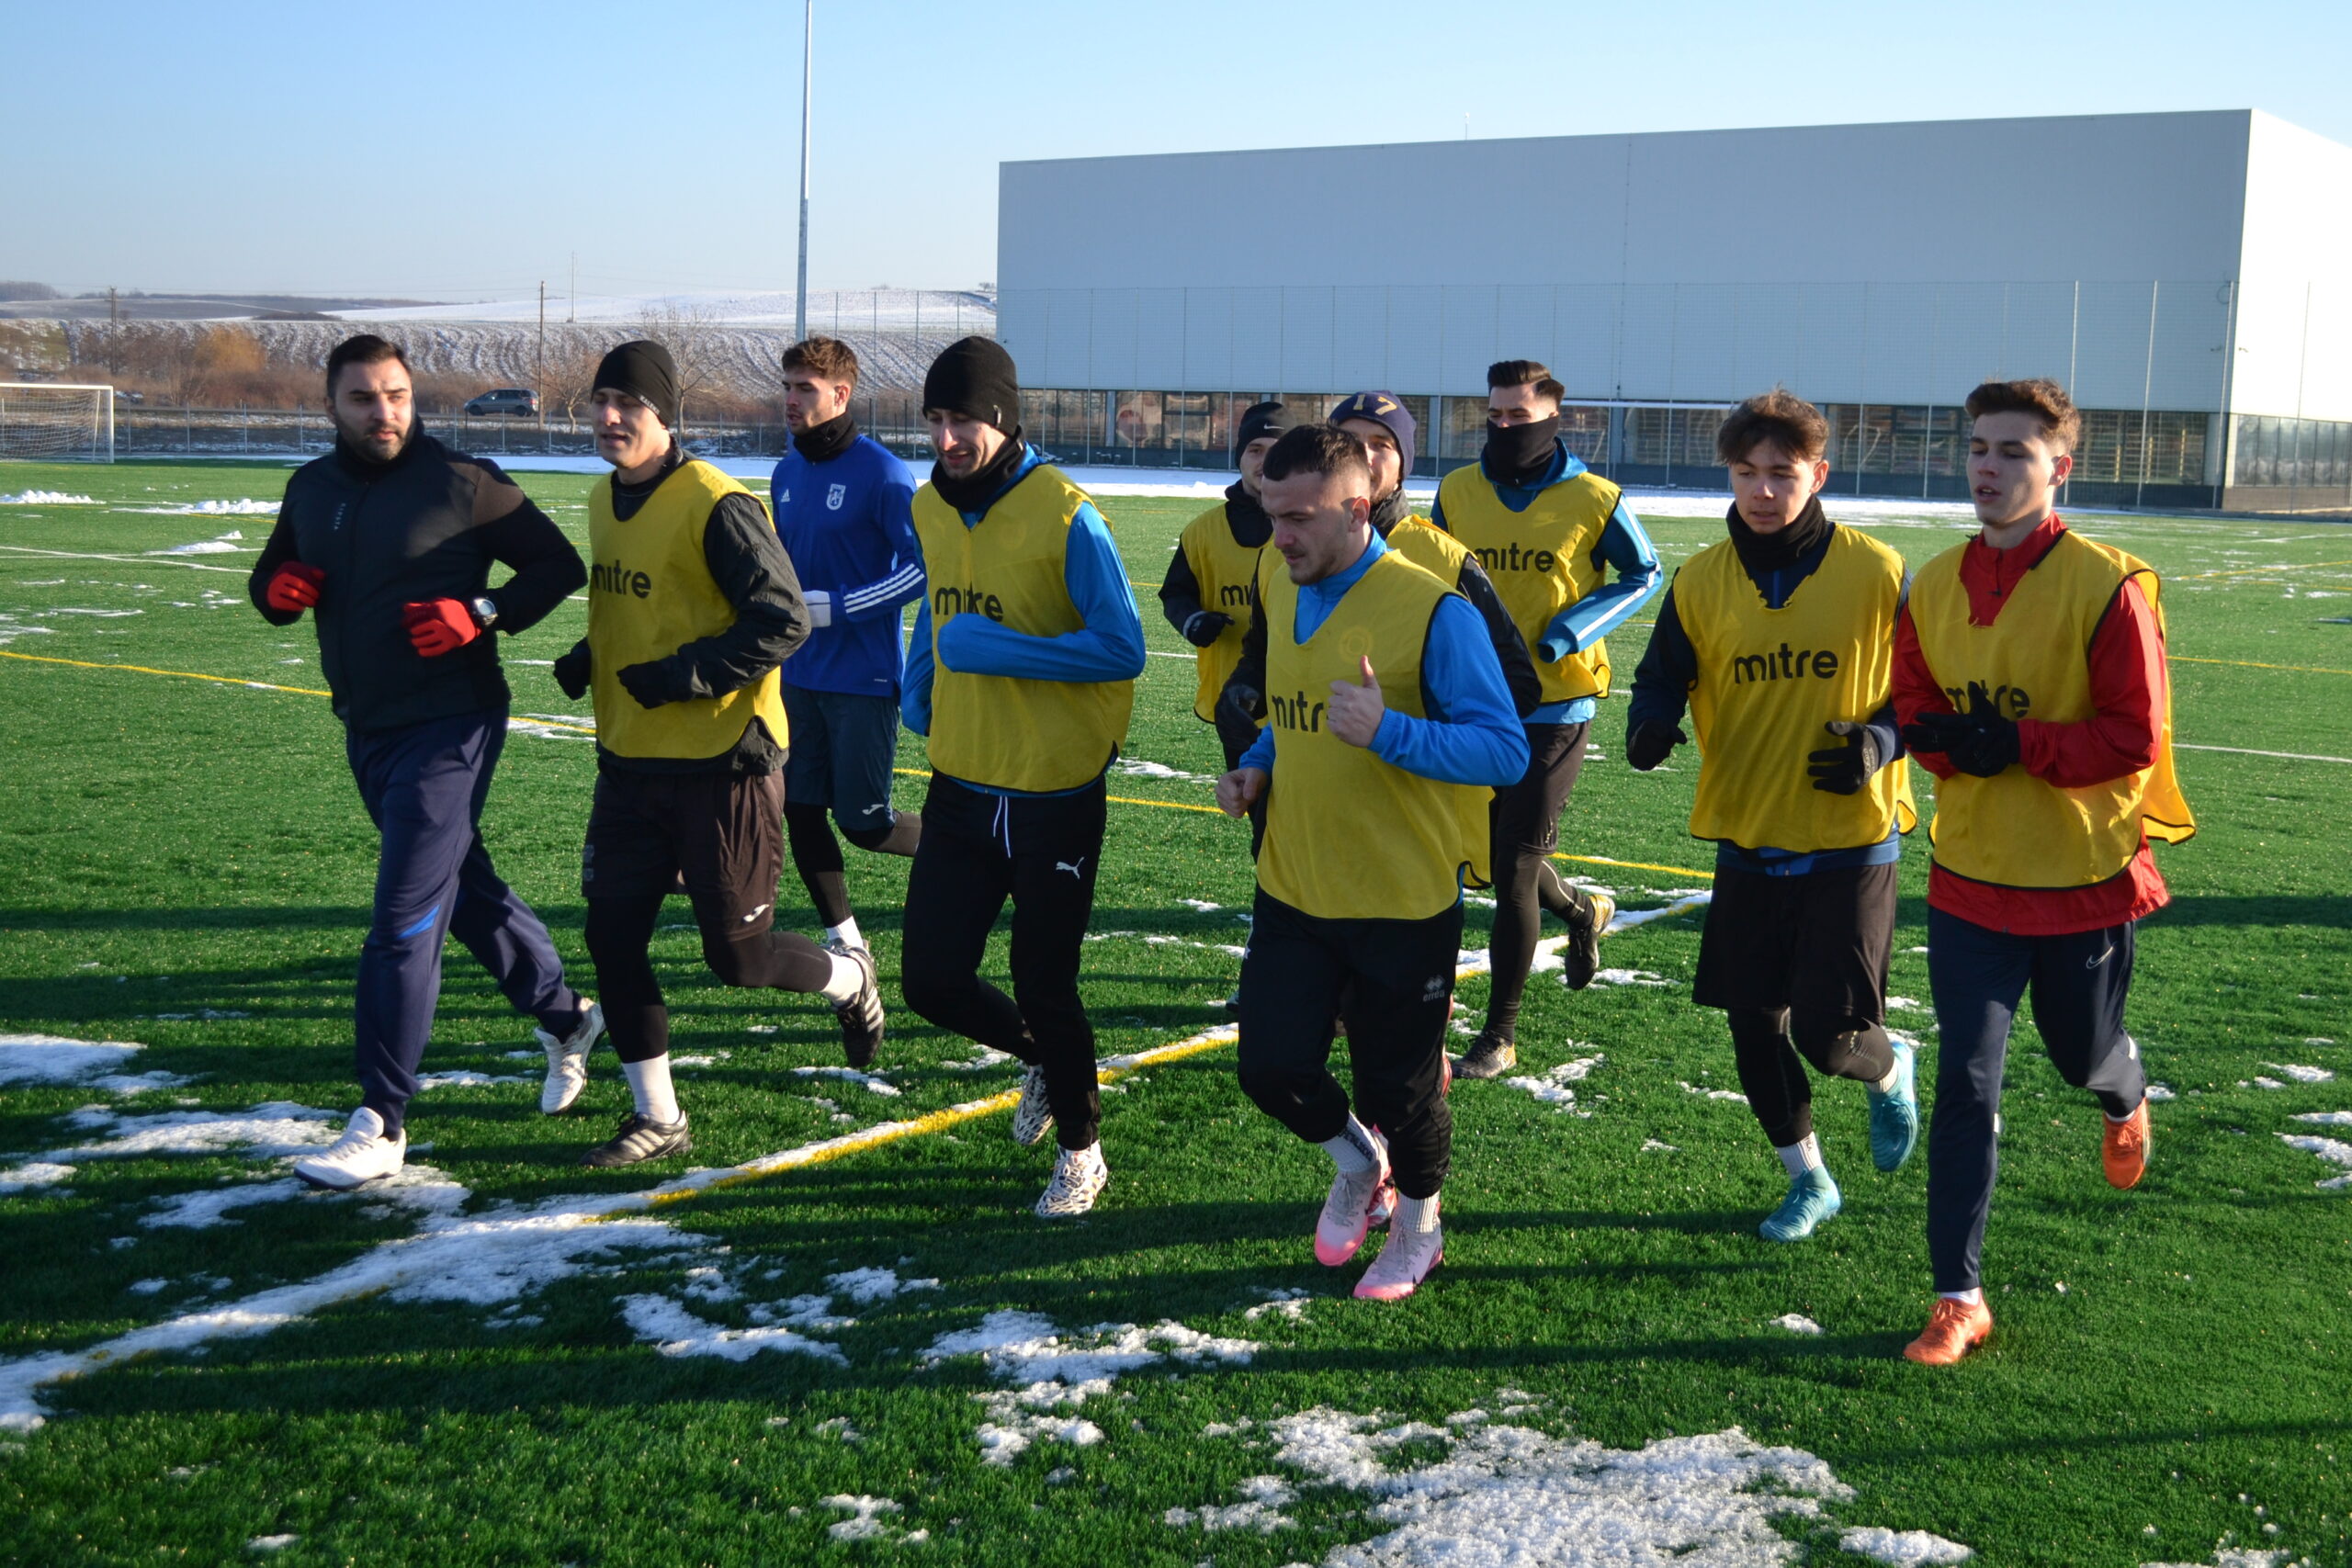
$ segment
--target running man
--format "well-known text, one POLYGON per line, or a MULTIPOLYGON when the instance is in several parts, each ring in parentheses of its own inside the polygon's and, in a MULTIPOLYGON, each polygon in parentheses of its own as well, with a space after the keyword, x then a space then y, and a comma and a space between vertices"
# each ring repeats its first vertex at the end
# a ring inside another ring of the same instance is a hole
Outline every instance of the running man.
POLYGON ((1264 457, 1282 434, 1301 422, 1295 413, 1279 401, 1262 401, 1244 411, 1235 431, 1236 482, 1227 489, 1224 501, 1199 514, 1182 530, 1159 593, 1165 619, 1196 649, 1196 687, 1193 709, 1197 718, 1218 727, 1227 769, 1231 769, 1257 733, 1256 721, 1235 727, 1219 723, 1218 701, 1255 620, 1252 596, 1259 555, 1271 535, 1271 525, 1261 503, 1261 471, 1264 457))
POLYGON ((1981 1251, 1997 1167, 1998 1111, 2007 1049, 2018 1003, 2030 988, 2042 1046, 2067 1084, 2088 1090, 2103 1111, 2102 1162, 2107 1181, 2123 1190, 2139 1183, 2150 1156, 2146 1067, 2124 1022, 2138 921, 2169 901, 2147 840, 2184 841, 2195 827, 2174 774, 2164 624, 2155 573, 2130 555, 2072 533, 2053 508, 2081 429, 2077 410, 2055 382, 2033 379, 1980 384, 1964 403, 1972 423, 1968 472, 1981 534, 1920 570, 1895 636, 1894 702, 1905 745, 1939 780, 1928 893, 1928 965, 1939 1031, 1937 1097, 1928 1134, 1928 1233, 1937 1298, 1927 1327, 1904 1354, 1927 1365, 1953 1363, 1990 1337, 1994 1320, 1982 1292, 1981 1251))
POLYGON ((592 554, 587 636, 556 664, 555 678, 574 699, 593 691, 599 767, 582 857, 587 942, 634 1104, 612 1138, 584 1154, 582 1164, 605 1168, 684 1154, 693 1145, 669 1069, 669 1011, 649 953, 664 899, 681 882, 692 906, 706 963, 723 985, 817 994, 833 1008, 852 1066, 870 1064, 883 1038, 884 1018, 872 956, 860 947, 838 953, 773 925, 782 856, 783 768, 788 736, 777 668, 806 638, 808 619, 792 568, 756 495, 709 464, 685 457, 674 438, 681 401, 675 363, 662 344, 640 339, 612 349, 595 371, 592 417, 599 453, 615 469, 588 493, 592 554))
POLYGON ((1497 793, 1490 811, 1497 905, 1491 939, 1492 974, 1487 1022, 1453 1070, 1462 1077, 1494 1078, 1515 1066, 1517 1023, 1540 929, 1539 907, 1565 920, 1570 931, 1564 976, 1571 989, 1588 986, 1598 969, 1599 942, 1616 912, 1612 897, 1573 888, 1549 864, 1563 812, 1580 770, 1598 700, 1608 693, 1611 668, 1604 639, 1657 591, 1663 575, 1649 537, 1613 484, 1589 472, 1559 436, 1562 384, 1539 362, 1514 359, 1490 366, 1487 438, 1480 462, 1445 476, 1433 508, 1431 524, 1467 546, 1488 572, 1532 655, 1541 681, 1540 702, 1525 719, 1530 759, 1525 774, 1497 793))
POLYGON ((1218 786, 1218 806, 1237 818, 1262 795, 1270 801, 1251 934, 1240 977, 1239 1084, 1255 1104, 1330 1156, 1337 1170, 1314 1233, 1317 1259, 1334 1268, 1354 1257, 1394 1185, 1389 1241, 1355 1287, 1357 1297, 1394 1301, 1411 1294, 1442 1258, 1440 1192, 1452 1157, 1443 1046, 1463 923, 1462 880, 1483 873, 1488 789, 1525 770, 1525 739, 1484 624, 1466 600, 1382 541, 1371 525, 1373 476, 1361 441, 1325 423, 1287 433, 1266 458, 1263 485, 1274 550, 1262 557, 1257 592, 1268 636, 1269 726, 1218 786), (1354 1105, 1327 1066, 1343 997, 1347 1000, 1354 1105), (1366 853, 1365 821, 1383 824, 1376 853, 1366 853))
POLYGON ((908 728, 926 737, 933 773, 923 805, 924 831, 910 874, 903 923, 903 986, 907 1005, 931 1022, 1021 1059, 1025 1067, 1012 1134, 1024 1148, 1056 1131, 1057 1162, 1035 1212, 1048 1219, 1086 1213, 1105 1186, 1094 1038, 1078 987, 1081 944, 1091 915, 1105 828, 1105 772, 1124 741, 1145 653, 1140 618, 1116 545, 1091 500, 1023 439, 1017 369, 995 341, 972 336, 948 345, 927 374, 922 403, 938 458, 912 509, 931 585, 910 641, 901 712, 908 728), (1008 897, 1012 905, 1011 998, 978 974, 989 935, 1008 897))
POLYGON ((1651 771, 1688 738, 1679 727, 1689 701, 1702 759, 1690 830, 1716 843, 1714 888, 1702 935, 1692 999, 1726 1011, 1740 1084, 1790 1179, 1784 1201, 1758 1228, 1767 1240, 1798 1242, 1839 1211, 1843 1199, 1820 1151, 1806 1068, 1867 1085, 1872 1161, 1882 1172, 1900 1168, 1919 1134, 1913 1051, 1883 1029, 1902 838, 1916 821, 1891 699, 1894 629, 1906 581, 1901 557, 1874 539, 1828 521, 1817 497, 1828 476, 1826 422, 1810 403, 1779 389, 1742 402, 1717 433, 1734 498, 1726 538, 1692 555, 1666 591, 1633 688, 1625 756, 1635 770, 1651 771))
POLYGON ((560 1111, 560 1062, 584 1058, 604 1029, 598 1006, 571 988, 542 921, 496 874, 478 826, 504 738, 510 695, 489 630, 516 633, 538 622, 582 584, 587 570, 558 528, 494 464, 450 450, 418 428, 409 366, 398 345, 367 333, 342 341, 329 355, 325 380, 335 449, 296 470, 248 588, 267 623, 285 627, 312 610, 321 661, 363 805, 380 833, 372 919, 361 949, 355 998, 355 1055, 363 1100, 330 1148, 295 1162, 296 1174, 311 1185, 344 1190, 398 1173, 405 1159, 404 1115, 435 1017, 445 937, 454 934, 481 961, 512 1005, 533 1017, 550 1067, 541 1109, 560 1111), (504 585, 487 587, 493 561, 514 570, 504 585))
POLYGON ((785 767, 785 821, 795 866, 826 930, 826 945, 841 952, 866 946, 847 898, 843 860, 826 809, 853 844, 870 852, 911 857, 922 834, 921 815, 893 810, 890 795, 899 725, 902 607, 922 595, 924 574, 910 511, 915 484, 905 463, 859 431, 849 407, 859 375, 858 360, 846 343, 818 335, 792 345, 783 355, 785 419, 795 434, 770 482, 776 533, 799 580, 811 631, 782 670, 782 694, 792 740, 785 767))

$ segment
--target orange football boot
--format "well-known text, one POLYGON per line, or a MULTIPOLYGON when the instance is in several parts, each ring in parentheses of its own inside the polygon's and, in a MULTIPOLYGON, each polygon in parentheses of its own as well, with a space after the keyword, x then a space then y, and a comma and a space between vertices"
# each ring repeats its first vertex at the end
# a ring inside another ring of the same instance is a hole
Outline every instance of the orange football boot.
POLYGON ((1981 1300, 1973 1303, 1941 1296, 1936 1300, 1928 1326, 1903 1352, 1905 1358, 1924 1365, 1939 1366, 1954 1364, 1975 1348, 1989 1339, 1994 1323, 1989 1308, 1981 1300))
POLYGON ((2118 1190, 2131 1190, 2141 1180, 2148 1165, 2152 1128, 2149 1103, 2145 1096, 2131 1116, 2119 1122, 2101 1115, 2104 1127, 2102 1141, 2102 1161, 2107 1180, 2118 1190))

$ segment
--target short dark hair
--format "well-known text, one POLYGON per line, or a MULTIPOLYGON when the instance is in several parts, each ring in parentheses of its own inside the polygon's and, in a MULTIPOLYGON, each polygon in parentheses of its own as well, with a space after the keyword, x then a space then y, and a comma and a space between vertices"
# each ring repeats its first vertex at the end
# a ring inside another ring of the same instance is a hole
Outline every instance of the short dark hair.
POLYGON ((786 374, 797 368, 804 368, 827 382, 848 384, 854 390, 859 377, 859 362, 853 349, 845 343, 831 336, 814 335, 787 346, 782 356, 781 367, 786 374))
POLYGON ((1828 433, 1826 420, 1813 404, 1779 387, 1746 400, 1735 408, 1719 428, 1715 442, 1718 458, 1728 467, 1742 462, 1760 445, 1771 444, 1800 461, 1817 461, 1826 454, 1828 433))
POLYGON ((1370 461, 1364 444, 1355 435, 1326 422, 1295 427, 1281 435, 1263 461, 1262 479, 1274 482, 1305 473, 1333 479, 1351 471, 1360 476, 1368 491, 1371 481, 1370 461))
POLYGON ((391 360, 413 371, 402 347, 376 334, 363 333, 343 340, 330 353, 325 366, 326 389, 331 401, 334 398, 337 379, 342 369, 353 364, 368 365, 391 360))
POLYGON ((2041 423, 2043 434, 2070 454, 2080 443, 2081 416, 2067 392, 2052 379, 2038 378, 2026 379, 1984 381, 1970 393, 1963 407, 1972 421, 1989 413, 2023 412, 2035 416, 2041 423))
POLYGON ((1527 359, 1515 359, 1493 363, 1488 368, 1487 383, 1490 390, 1501 388, 1532 385, 1537 396, 1557 401, 1565 396, 1565 389, 1544 363, 1527 359))

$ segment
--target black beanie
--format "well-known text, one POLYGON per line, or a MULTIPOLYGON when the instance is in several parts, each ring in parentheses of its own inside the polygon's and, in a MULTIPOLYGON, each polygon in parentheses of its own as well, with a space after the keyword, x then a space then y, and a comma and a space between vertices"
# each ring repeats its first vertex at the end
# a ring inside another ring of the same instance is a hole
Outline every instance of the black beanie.
POLYGON ((1410 412, 1395 393, 1384 390, 1357 393, 1342 400, 1328 416, 1334 426, 1353 419, 1374 422, 1388 429, 1398 448, 1402 465, 1400 485, 1411 476, 1416 459, 1417 422, 1410 412))
POLYGON ((1020 392, 1016 367, 1010 355, 993 339, 969 335, 948 345, 929 368, 922 390, 922 408, 973 418, 992 425, 1009 437, 1018 434, 1021 427, 1020 392))
POLYGON ((1270 400, 1253 404, 1244 411, 1238 421, 1233 446, 1236 462, 1246 448, 1256 440, 1277 437, 1306 422, 1279 400, 1270 400))
POLYGON ((652 408, 664 426, 674 430, 680 423, 680 391, 677 367, 670 352, 661 344, 648 340, 636 340, 620 344, 605 355, 596 370, 592 390, 609 389, 626 394, 652 408))

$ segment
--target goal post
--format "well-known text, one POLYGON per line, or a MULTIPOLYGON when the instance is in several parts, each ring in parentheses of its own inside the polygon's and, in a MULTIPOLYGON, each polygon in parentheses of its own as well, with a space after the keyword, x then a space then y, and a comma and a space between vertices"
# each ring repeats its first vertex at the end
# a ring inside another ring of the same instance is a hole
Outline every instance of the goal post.
POLYGON ((115 390, 110 385, 38 382, 0 382, 0 459, 83 460, 112 463, 115 450, 115 390))

